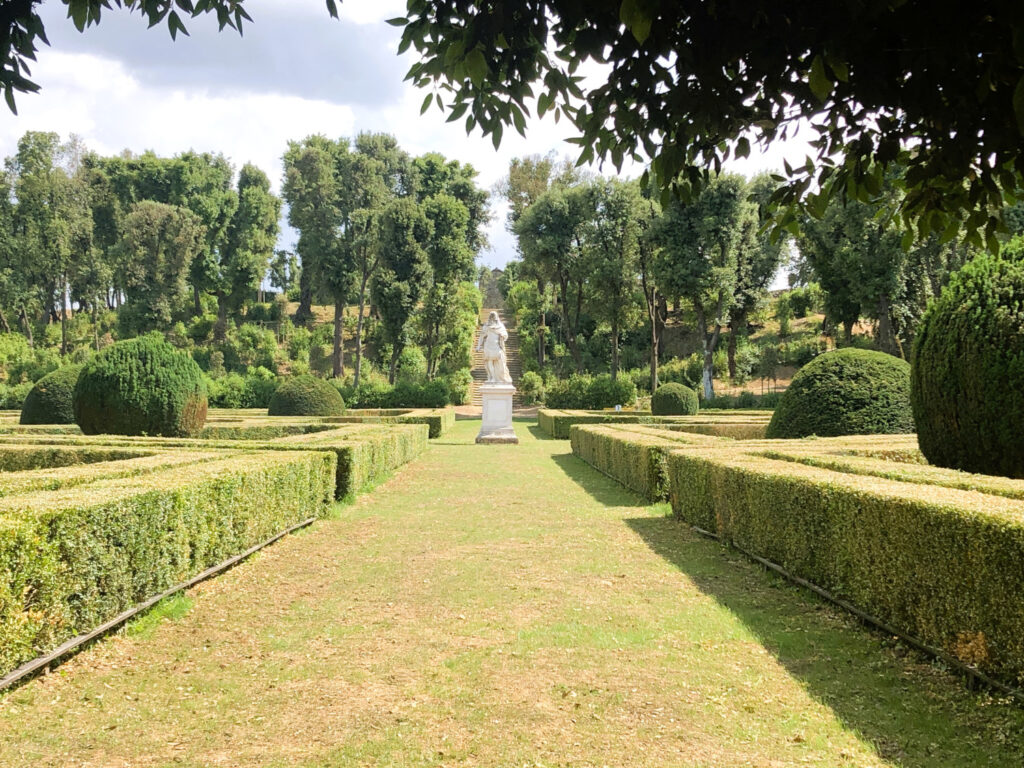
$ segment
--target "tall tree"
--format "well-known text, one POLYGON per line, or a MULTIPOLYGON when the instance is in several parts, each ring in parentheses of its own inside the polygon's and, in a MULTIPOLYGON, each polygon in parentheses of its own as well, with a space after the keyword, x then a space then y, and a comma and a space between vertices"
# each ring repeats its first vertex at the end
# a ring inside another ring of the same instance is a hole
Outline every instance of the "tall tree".
POLYGON ((173 313, 184 304, 186 293, 186 279, 190 264, 205 248, 204 228, 198 217, 186 208, 148 201, 137 204, 125 221, 121 248, 125 254, 125 263, 132 266, 131 272, 126 276, 127 308, 138 330, 167 327, 171 321, 173 313))
POLYGON ((636 280, 638 272, 638 251, 640 231, 641 200, 638 187, 635 183, 601 179, 590 186, 592 215, 585 253, 586 268, 589 274, 588 282, 593 298, 592 315, 610 324, 611 362, 611 376, 613 380, 617 378, 619 367, 619 347, 620 329, 628 322, 636 307, 636 280))
MULTIPOLYGON (((535 155, 510 160, 508 175, 499 180, 495 188, 496 192, 510 203, 505 227, 515 235, 517 222, 531 205, 535 202, 551 187, 566 188, 583 182, 583 175, 569 159, 557 160, 552 152, 545 156, 535 155)), ((546 328, 544 298, 547 294, 548 282, 544 268, 531 262, 520 248, 520 252, 523 256, 522 278, 531 278, 536 281, 537 296, 542 300, 538 312, 539 322, 537 328, 537 359, 539 367, 543 368, 545 364, 546 328)))
POLYGON ((427 251, 432 273, 432 284, 424 299, 422 319, 426 352, 428 377, 433 378, 436 372, 441 350, 442 334, 446 325, 453 323, 452 310, 456 306, 455 297, 461 282, 472 278, 474 257, 467 234, 470 223, 470 213, 462 202, 451 195, 440 192, 423 201, 424 212, 431 224, 432 236, 427 246, 427 251))
POLYGON ((229 312, 235 312, 259 287, 273 254, 278 232, 281 202, 270 190, 270 183, 265 173, 252 164, 246 164, 240 171, 237 188, 238 205, 229 224, 224 244, 220 251, 211 283, 218 302, 218 318, 214 337, 223 340, 229 312))
POLYGON ((658 225, 658 235, 661 247, 658 269, 659 281, 670 294, 687 299, 693 305, 702 346, 703 362, 702 380, 705 399, 713 398, 713 357, 730 310, 734 304, 737 281, 737 246, 745 204, 745 179, 734 175, 718 176, 693 202, 672 201, 664 210, 658 225))
POLYGON ((745 192, 749 204, 744 208, 741 229, 737 242, 737 265, 735 299, 729 315, 728 365, 730 377, 736 378, 736 353, 739 336, 745 336, 750 314, 765 295, 785 257, 787 245, 785 238, 775 237, 766 229, 771 215, 770 203, 771 198, 778 184, 770 175, 763 174, 751 179, 745 192))
POLYGON ((426 245, 431 237, 431 224, 422 207, 410 198, 399 198, 390 203, 381 217, 380 251, 382 263, 372 285, 374 301, 380 312, 386 337, 392 348, 388 380, 394 384, 399 358, 408 341, 410 319, 431 280, 431 267, 426 245))

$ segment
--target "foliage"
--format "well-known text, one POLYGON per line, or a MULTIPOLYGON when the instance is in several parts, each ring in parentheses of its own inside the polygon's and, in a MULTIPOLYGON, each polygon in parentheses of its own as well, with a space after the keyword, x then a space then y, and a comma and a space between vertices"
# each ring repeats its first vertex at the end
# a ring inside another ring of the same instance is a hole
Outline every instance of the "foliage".
POLYGON ((543 380, 541 376, 535 372, 531 371, 525 371, 520 379, 518 389, 525 405, 533 405, 544 401, 545 397, 545 389, 543 380))
MULTIPOLYGON (((1021 487, 994 486, 993 479, 880 459, 838 457, 864 456, 893 446, 861 437, 836 440, 795 441, 764 457, 762 448, 748 452, 737 442, 732 450, 709 452, 702 448, 672 451, 667 459, 672 508, 684 521, 710 531, 746 552, 779 564, 793 575, 832 592, 843 601, 914 638, 989 673, 1018 681, 1024 672, 1022 612, 1008 608, 1006 597, 1024 588, 1019 564, 1024 556, 1024 534, 1020 512, 1021 487), (955 487, 970 488, 976 493, 949 493, 955 487)), ((912 436, 898 446, 906 450, 913 447, 912 436)))
POLYGON ((910 433, 914 430, 910 402, 910 365, 904 361, 881 352, 849 348, 828 352, 814 359, 798 372, 778 404, 766 434, 770 438, 800 438, 812 435, 825 436, 910 433))
POLYGON ((268 408, 272 397, 278 386, 278 378, 266 368, 254 368, 244 375, 232 372, 219 378, 207 380, 207 388, 210 407, 223 408, 268 408))
POLYGON ((556 380, 547 387, 545 398, 546 403, 550 408, 573 409, 596 409, 613 407, 617 405, 632 406, 636 400, 636 386, 631 380, 613 380, 608 374, 595 376, 577 374, 571 376, 566 380, 556 380))
POLYGON ((651 412, 655 415, 693 415, 698 412, 699 404, 696 391, 684 385, 670 382, 660 385, 651 398, 651 412))
POLYGON ((954 278, 925 314, 915 343, 911 393, 921 452, 934 464, 973 472, 1024 477, 1024 445, 1021 440, 1024 418, 1024 261, 982 256, 967 264, 954 278))
MULTIPOLYGON (((334 483, 334 456, 329 454, 291 451, 194 462, 187 471, 155 471, 94 487, 87 483, 56 497, 51 491, 16 494, 4 499, 5 534, 0 540, 0 646, 0 672, 6 673, 21 663, 103 623, 124 610, 236 554, 298 522, 323 513, 334 483), (46 507, 46 515, 36 514, 41 504, 46 507)), ((103 481, 105 463, 97 463, 95 478, 103 481)))
POLYGON ((20 417, 20 424, 71 424, 76 423, 73 404, 75 387, 83 365, 68 365, 46 375, 36 382, 26 397, 20 417))
POLYGON ((270 400, 268 408, 268 415, 275 416, 336 416, 344 413, 346 404, 336 388, 326 381, 311 375, 302 375, 285 379, 277 388, 270 400))
POLYGON ((175 349, 160 337, 152 335, 119 342, 104 349, 86 363, 77 381, 74 394, 74 419, 85 434, 115 434, 178 437, 196 435, 205 423, 208 404, 201 369, 187 354, 175 349))
MULTIPOLYGON (((402 50, 412 47, 419 53, 407 76, 417 86, 430 90, 425 107, 435 101, 454 121, 464 117, 467 131, 479 128, 499 145, 506 126, 525 133, 527 113, 565 115, 579 131, 580 164, 602 158, 619 167, 632 156, 649 156, 655 182, 686 197, 699 193, 728 160, 749 156, 752 142, 768 143, 787 137, 800 120, 818 135, 805 165, 786 167, 787 183, 778 197, 784 203, 803 202, 819 216, 829 199, 843 197, 864 201, 879 193, 885 172, 896 160, 907 165, 901 209, 922 236, 965 228, 977 246, 986 238, 993 247, 999 219, 992 214, 1024 174, 1022 71, 1024 24, 1010 3, 966 7, 961 4, 870 4, 847 2, 791 8, 768 2, 665 3, 544 1, 512 10, 499 3, 470 4, 444 0, 410 5, 406 16, 391 22, 403 27, 402 50), (592 83, 577 73, 595 65, 604 73, 592 83)), ((778 218, 780 226, 797 227, 797 210, 789 209, 778 218)))
POLYGON ((24 382, 14 385, 0 384, 0 410, 21 410, 25 400, 35 384, 31 382, 24 382))

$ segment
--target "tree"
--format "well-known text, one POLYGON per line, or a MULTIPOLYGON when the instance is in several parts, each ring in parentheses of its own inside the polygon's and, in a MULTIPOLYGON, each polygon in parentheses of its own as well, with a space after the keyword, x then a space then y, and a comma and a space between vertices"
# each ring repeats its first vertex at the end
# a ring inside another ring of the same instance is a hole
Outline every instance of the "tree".
POLYGON ((703 385, 705 400, 713 397, 713 357, 730 310, 734 306, 737 281, 737 245, 745 207, 744 178, 733 175, 718 176, 693 202, 672 201, 664 210, 655 228, 661 249, 657 269, 659 282, 669 294, 687 299, 693 306, 701 339, 703 356, 703 385))
MULTIPOLYGON (((208 13, 216 13, 219 28, 230 27, 241 32, 243 20, 251 20, 243 6, 243 0, 205 0, 193 3, 189 0, 63 0, 68 7, 68 17, 80 32, 100 21, 102 10, 113 6, 139 12, 151 28, 165 19, 172 39, 180 32, 188 34, 181 18, 182 14, 193 17, 208 13)), ((30 74, 28 62, 36 59, 37 39, 48 44, 44 24, 36 9, 43 0, 17 0, 3 4, 0 15, 0 82, 9 108, 15 113, 15 92, 32 93, 39 91, 39 86, 27 78, 30 74)), ((332 16, 337 17, 336 0, 327 0, 327 8, 332 16)))
POLYGON ((583 254, 584 239, 586 226, 591 217, 589 193, 586 187, 578 186, 565 189, 553 188, 544 193, 527 209, 516 223, 514 229, 525 264, 556 286, 566 342, 579 373, 583 372, 583 361, 578 339, 580 318, 582 313, 586 275, 583 254))
POLYGON ((431 280, 431 268, 426 246, 431 236, 431 224, 422 207, 410 198, 400 198, 391 202, 382 215, 380 242, 381 267, 376 275, 372 288, 374 301, 380 311, 385 335, 392 348, 389 372, 389 383, 395 383, 398 359, 408 340, 409 321, 431 280))
POLYGON ((186 208, 145 200, 137 205, 125 221, 124 236, 120 247, 125 255, 125 263, 132 265, 132 271, 125 277, 130 313, 139 330, 154 328, 165 328, 171 321, 173 312, 184 303, 189 265, 205 246, 203 225, 197 216, 186 208))
MULTIPOLYGON (((582 161, 604 157, 618 166, 629 157, 647 155, 658 183, 690 195, 709 183, 727 158, 747 155, 752 141, 767 143, 788 136, 800 120, 817 132, 816 157, 792 172, 779 198, 785 203, 804 199, 813 211, 823 211, 826 199, 846 194, 858 200, 877 193, 886 168, 897 158, 909 163, 902 209, 921 234, 959 229, 962 215, 973 241, 994 243, 1003 189, 1012 189, 1024 173, 1024 45, 1024 19, 1016 2, 996 0, 968 5, 950 0, 928 3, 866 3, 843 0, 828 4, 782 4, 759 0, 676 2, 542 0, 529 4, 439 0, 410 4, 408 16, 391 22, 404 28, 400 50, 415 48, 420 54, 407 75, 419 87, 428 88, 453 120, 465 117, 467 132, 479 127, 499 145, 505 127, 524 132, 529 111, 568 117, 578 129, 582 161), (577 72, 585 65, 600 67, 601 83, 588 88, 577 72)), ((781 217, 782 225, 797 226, 795 209, 781 217)))
POLYGON ((660 219, 660 206, 646 194, 640 204, 637 221, 640 232, 637 243, 637 264, 650 332, 650 392, 656 392, 659 384, 658 369, 661 336, 664 329, 667 312, 667 303, 657 281, 657 268, 659 263, 660 247, 658 243, 657 224, 660 219))
POLYGON ((229 311, 236 311, 257 289, 267 271, 277 239, 281 202, 270 190, 270 184, 266 174, 254 165, 246 164, 240 171, 237 188, 238 205, 228 227, 225 243, 220 252, 213 283, 218 302, 218 318, 214 337, 223 341, 229 311))
POLYGON ((782 238, 774 238, 765 230, 771 216, 770 199, 778 183, 765 174, 756 177, 749 182, 746 193, 750 205, 746 206, 741 224, 741 230, 737 245, 737 267, 734 303, 729 316, 730 335, 727 349, 729 374, 732 379, 736 376, 735 358, 739 335, 745 335, 749 316, 766 293, 785 256, 786 241, 782 238))
MULTIPOLYGON (((584 176, 569 159, 557 161, 552 152, 545 156, 535 155, 522 158, 514 158, 510 163, 508 175, 496 184, 495 191, 510 203, 505 227, 515 235, 517 223, 527 209, 551 187, 567 188, 581 182, 584 176)), ((529 277, 535 280, 537 293, 541 300, 541 305, 538 310, 537 339, 537 359, 539 368, 543 368, 545 364, 546 327, 545 320, 546 309, 543 300, 547 293, 548 282, 543 269, 532 263, 523 253, 522 277, 529 277)))
POLYGON ((641 200, 636 184, 612 180, 596 181, 591 188, 593 215, 589 228, 585 257, 593 303, 592 315, 610 324, 611 360, 611 378, 616 380, 619 368, 619 344, 620 330, 628 321, 636 305, 635 291, 640 230, 641 200))
POLYGON ((436 372, 441 350, 442 338, 446 325, 454 324, 457 320, 451 313, 456 308, 455 295, 461 283, 472 278, 474 257, 467 236, 467 230, 470 225, 470 215, 465 205, 453 196, 443 193, 438 193, 423 202, 424 212, 431 224, 432 236, 427 246, 427 251, 432 273, 432 283, 424 301, 422 319, 425 340, 428 377, 433 378, 436 372))
POLYGON ((284 156, 285 175, 282 188, 283 196, 289 207, 288 222, 300 233, 296 249, 302 264, 300 279, 300 301, 295 318, 300 324, 311 319, 314 288, 322 276, 324 266, 332 256, 332 251, 336 249, 342 214, 338 206, 338 180, 336 170, 336 156, 339 151, 338 143, 319 135, 308 137, 301 142, 290 142, 284 156))

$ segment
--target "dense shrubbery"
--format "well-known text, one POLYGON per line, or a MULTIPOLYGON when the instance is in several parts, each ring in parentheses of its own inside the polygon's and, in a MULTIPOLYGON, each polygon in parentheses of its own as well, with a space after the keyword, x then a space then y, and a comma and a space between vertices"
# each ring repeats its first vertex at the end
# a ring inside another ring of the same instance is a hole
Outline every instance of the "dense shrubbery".
POLYGON ((75 422, 73 402, 76 383, 83 365, 68 365, 41 378, 33 387, 25 399, 20 418, 20 424, 70 424, 75 422))
POLYGON ((533 405, 544 401, 545 389, 543 378, 537 373, 532 371, 527 371, 522 376, 519 382, 518 389, 523 401, 524 405, 533 405))
POLYGON ((229 373, 216 379, 210 379, 207 383, 210 406, 220 408, 268 408, 272 396, 279 384, 278 378, 265 368, 256 368, 249 371, 245 376, 235 373, 229 373))
POLYGON ((767 431, 768 438, 799 438, 811 435, 826 436, 908 433, 914 431, 910 405, 910 365, 904 361, 883 353, 850 348, 832 351, 817 358, 799 371, 780 400, 767 431))
POLYGON ((912 385, 913 412, 921 450, 932 464, 976 472, 1024 478, 1024 262, 984 255, 971 262, 955 275, 938 300, 928 308, 915 340, 912 385))
POLYGON ((635 385, 631 379, 625 378, 614 380, 608 375, 591 376, 587 375, 573 375, 569 379, 552 382, 548 387, 545 398, 546 403, 550 408, 571 409, 593 409, 608 408, 618 405, 629 407, 634 405, 637 397, 635 385))
POLYGON ((703 401, 702 406, 706 409, 739 409, 772 410, 776 408, 783 394, 782 392, 768 392, 759 395, 748 390, 735 395, 719 395, 709 400, 703 401))
POLYGON ((271 397, 268 408, 268 416, 333 416, 344 414, 346 403, 336 388, 326 381, 308 374, 293 377, 283 381, 271 397))
POLYGON ((34 385, 31 381, 14 385, 0 384, 0 410, 21 410, 28 394, 34 385))
POLYGON ((366 381, 355 387, 348 384, 335 384, 350 407, 363 409, 392 408, 440 408, 456 401, 461 405, 468 397, 469 384, 460 375, 452 378, 445 377, 419 384, 401 380, 393 386, 381 381, 366 381))
POLYGON ((660 386, 651 398, 651 412, 655 415, 692 415, 698 413, 699 403, 696 391, 684 385, 670 382, 660 386))
POLYGON ((154 435, 178 437, 198 434, 205 421, 208 403, 202 373, 197 364, 186 354, 177 350, 161 338, 150 335, 117 343, 101 351, 85 365, 77 381, 74 396, 75 420, 85 434, 107 433, 133 435, 154 435))

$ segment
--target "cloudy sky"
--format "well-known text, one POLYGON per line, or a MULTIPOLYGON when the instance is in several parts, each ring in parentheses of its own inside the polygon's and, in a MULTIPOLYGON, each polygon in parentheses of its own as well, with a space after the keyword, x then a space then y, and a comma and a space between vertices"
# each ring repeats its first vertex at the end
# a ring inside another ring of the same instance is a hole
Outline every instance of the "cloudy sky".
MULTIPOLYGON (((237 168, 250 161, 264 169, 280 192, 281 158, 287 141, 318 133, 333 137, 352 136, 363 130, 394 133, 402 147, 414 155, 433 150, 476 167, 481 185, 489 190, 506 171, 512 157, 552 152, 575 157, 575 147, 564 142, 572 128, 548 119, 530 121, 525 139, 508 130, 498 152, 478 133, 467 137, 461 123, 448 124, 436 109, 418 115, 425 94, 402 81, 414 54, 396 55, 400 32, 383 21, 402 14, 405 0, 343 0, 340 21, 329 19, 323 0, 249 0, 246 6, 254 20, 240 37, 230 29, 218 34, 214 18, 195 19, 187 24, 191 35, 172 42, 164 24, 148 30, 140 17, 121 10, 104 10, 101 24, 79 34, 66 16, 66 5, 49 0, 41 8, 51 46, 41 48, 32 78, 43 87, 41 94, 18 97, 19 115, 0 115, 0 156, 13 154, 18 138, 28 129, 80 135, 89 147, 101 153, 154 151, 165 156, 191 149, 224 153, 237 168)), ((482 255, 482 263, 499 267, 515 256, 514 240, 504 229, 505 207, 495 198, 489 234, 492 249, 482 255)), ((782 156, 802 163, 805 147, 793 144, 774 148, 731 168, 746 174, 781 167, 782 156)), ((292 247, 295 234, 284 230, 280 247, 292 247)))

